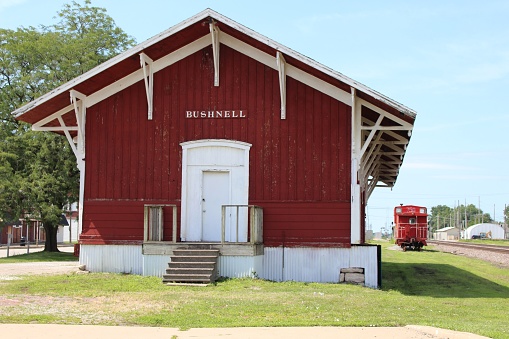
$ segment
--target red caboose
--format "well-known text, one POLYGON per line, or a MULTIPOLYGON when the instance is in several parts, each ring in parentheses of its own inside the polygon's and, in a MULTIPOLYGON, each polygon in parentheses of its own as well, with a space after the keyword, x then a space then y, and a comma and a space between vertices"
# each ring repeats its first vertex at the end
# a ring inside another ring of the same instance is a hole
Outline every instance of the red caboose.
POLYGON ((403 250, 410 249, 419 250, 426 245, 428 227, 427 220, 427 211, 426 207, 407 205, 401 205, 394 208, 394 221, 393 230, 396 244, 402 247, 403 250))

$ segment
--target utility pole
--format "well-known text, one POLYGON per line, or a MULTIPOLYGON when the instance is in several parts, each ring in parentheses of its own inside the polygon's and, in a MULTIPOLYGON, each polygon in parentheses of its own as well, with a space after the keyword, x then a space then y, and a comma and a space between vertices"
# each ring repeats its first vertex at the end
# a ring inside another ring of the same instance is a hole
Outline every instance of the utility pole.
POLYGON ((467 207, 466 198, 465 200, 465 214, 464 212, 465 219, 464 228, 466 229, 468 225, 467 218, 467 207))
POLYGON ((478 198, 478 211, 480 215, 479 221, 480 220, 482 224, 483 222, 483 218, 480 206, 480 195, 478 198))

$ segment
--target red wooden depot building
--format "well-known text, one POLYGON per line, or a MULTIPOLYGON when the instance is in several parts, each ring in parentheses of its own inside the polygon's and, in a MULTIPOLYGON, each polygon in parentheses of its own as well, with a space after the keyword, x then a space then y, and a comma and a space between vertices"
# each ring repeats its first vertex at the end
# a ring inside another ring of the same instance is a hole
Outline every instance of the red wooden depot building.
POLYGON ((414 111, 373 90, 211 10, 207 9, 63 85, 15 111, 17 119, 33 124, 33 129, 64 134, 73 148, 81 174, 80 193, 80 261, 92 271, 124 272, 162 276, 173 251, 177 247, 207 244, 220 250, 218 269, 221 276, 236 277, 253 276, 278 281, 284 280, 338 282, 341 268, 364 267, 366 286, 379 286, 379 255, 377 246, 364 245, 365 207, 371 193, 378 186, 392 187, 396 181, 416 116, 414 111))

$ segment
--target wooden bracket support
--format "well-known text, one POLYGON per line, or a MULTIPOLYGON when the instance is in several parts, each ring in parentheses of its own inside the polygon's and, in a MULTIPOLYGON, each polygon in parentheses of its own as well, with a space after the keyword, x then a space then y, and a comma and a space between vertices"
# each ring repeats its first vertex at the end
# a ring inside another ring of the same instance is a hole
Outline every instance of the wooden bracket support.
POLYGON ((276 56, 277 70, 278 68, 279 78, 280 95, 281 103, 281 119, 286 119, 286 62, 282 53, 278 51, 276 56))
POLYGON ((148 120, 152 120, 153 114, 153 69, 152 65, 154 61, 144 53, 140 53, 140 63, 143 70, 145 87, 146 91, 147 100, 148 108, 148 120))
POLYGON ((219 35, 220 31, 215 22, 211 22, 209 25, 210 30, 212 39, 213 56, 214 62, 214 86, 219 86, 219 67, 220 43, 220 39, 219 35))

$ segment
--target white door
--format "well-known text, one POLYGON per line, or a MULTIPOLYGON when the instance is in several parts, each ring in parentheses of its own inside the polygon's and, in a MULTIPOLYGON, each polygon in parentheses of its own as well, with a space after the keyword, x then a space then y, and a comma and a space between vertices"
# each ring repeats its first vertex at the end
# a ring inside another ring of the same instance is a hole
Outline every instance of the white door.
MULTIPOLYGON (((197 242, 204 241, 215 242, 221 240, 221 205, 229 204, 248 205, 249 177, 249 150, 251 145, 243 142, 227 140, 197 140, 182 143, 182 195, 181 218, 181 242, 197 242)), ((234 207, 227 211, 225 242, 247 242, 248 227, 247 222, 247 208, 244 208, 237 213, 234 207)))
MULTIPOLYGON (((203 171, 202 184, 202 241, 209 242, 217 242, 221 241, 221 221, 222 217, 221 206, 230 204, 230 172, 226 171, 203 171)), ((228 230, 230 225, 226 225, 228 230)))

